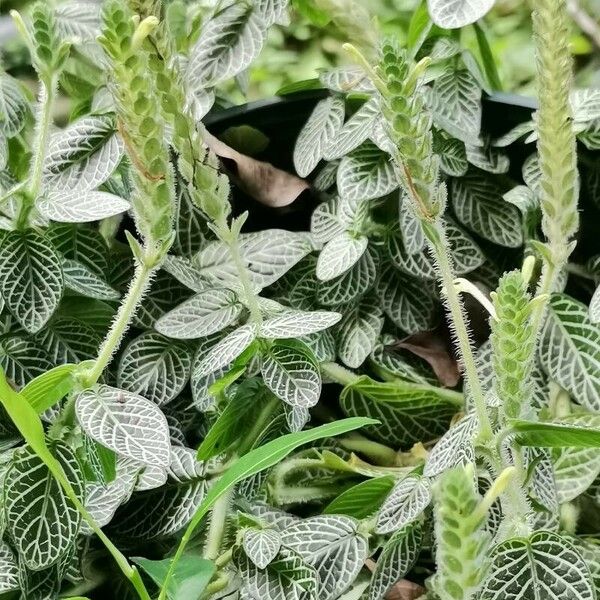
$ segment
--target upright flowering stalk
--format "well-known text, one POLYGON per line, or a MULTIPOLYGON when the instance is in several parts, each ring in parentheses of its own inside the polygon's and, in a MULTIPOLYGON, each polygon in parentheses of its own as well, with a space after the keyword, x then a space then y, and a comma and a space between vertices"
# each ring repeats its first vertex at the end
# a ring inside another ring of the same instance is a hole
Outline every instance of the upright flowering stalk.
POLYGON ((110 0, 104 5, 102 34, 100 40, 110 63, 110 83, 117 110, 118 126, 131 162, 134 187, 132 201, 134 219, 143 241, 143 247, 131 235, 129 239, 136 263, 136 270, 129 290, 101 347, 93 368, 84 375, 83 380, 86 385, 94 384, 112 359, 149 285, 153 275, 164 259, 174 238, 173 222, 175 203, 173 176, 165 133, 165 124, 161 115, 159 98, 149 72, 150 55, 142 48, 148 35, 158 24, 158 18, 150 16, 141 21, 119 0, 110 0))
POLYGON ((432 122, 419 89, 421 76, 428 63, 427 58, 416 65, 411 65, 405 52, 392 43, 385 43, 382 52, 382 60, 374 72, 368 67, 375 84, 381 95, 382 111, 390 144, 389 150, 393 157, 397 176, 410 197, 412 208, 422 226, 437 267, 439 281, 451 319, 450 323, 456 338, 460 351, 467 383, 476 408, 481 430, 480 435, 483 440, 490 439, 492 432, 482 385, 478 377, 466 316, 462 302, 454 284, 454 267, 442 218, 446 206, 447 192, 445 184, 440 180, 439 159, 433 151, 432 122))

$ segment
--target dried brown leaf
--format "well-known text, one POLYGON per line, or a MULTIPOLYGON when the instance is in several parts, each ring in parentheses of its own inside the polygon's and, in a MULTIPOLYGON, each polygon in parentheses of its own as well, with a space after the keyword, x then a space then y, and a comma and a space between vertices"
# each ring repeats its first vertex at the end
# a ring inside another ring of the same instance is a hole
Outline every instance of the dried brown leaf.
POLYGON ((232 178, 242 190, 262 204, 274 208, 281 208, 291 204, 306 190, 310 187, 306 181, 294 175, 275 167, 269 163, 256 160, 237 151, 209 133, 205 130, 204 138, 207 145, 222 161, 224 167, 232 178))

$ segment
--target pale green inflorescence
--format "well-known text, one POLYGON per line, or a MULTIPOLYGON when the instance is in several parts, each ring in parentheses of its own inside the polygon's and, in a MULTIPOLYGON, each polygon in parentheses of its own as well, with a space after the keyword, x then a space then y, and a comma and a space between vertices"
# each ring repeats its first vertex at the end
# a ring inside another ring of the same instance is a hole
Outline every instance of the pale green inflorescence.
POLYGON ((461 466, 444 473, 433 487, 435 503, 434 504, 437 572, 433 579, 433 588, 440 600, 468 600, 474 597, 486 573, 487 565, 487 556, 491 546, 491 536, 485 527, 487 510, 480 510, 482 500, 475 488, 472 466, 465 467, 461 466))
POLYGON ((535 338, 530 320, 531 312, 530 300, 522 274, 518 271, 512 271, 504 275, 500 280, 498 288, 493 298, 496 318, 491 320, 492 333, 491 337, 494 374, 495 374, 495 391, 500 399, 502 408, 507 418, 521 418, 526 410, 531 393, 531 359, 535 338))
MULTIPOLYGON (((185 85, 178 69, 173 46, 174 41, 169 34, 166 22, 162 21, 144 41, 143 48, 148 54, 148 66, 159 101, 162 116, 171 129, 171 137, 170 142, 177 155, 176 166, 185 181, 192 200, 205 214, 212 221, 223 222, 229 213, 229 182, 226 176, 219 171, 218 158, 206 148, 202 134, 202 125, 197 124, 189 108, 185 85)), ((141 17, 161 17, 160 5, 153 0, 130 0, 133 12, 141 17)))
POLYGON ((122 2, 111 0, 105 4, 103 14, 103 31, 100 41, 111 62, 112 90, 117 106, 119 128, 134 168, 135 191, 132 198, 138 228, 149 245, 158 245, 167 241, 171 237, 174 205, 173 179, 165 137, 165 125, 161 115, 159 100, 149 73, 150 56, 139 45, 142 40, 136 39, 137 29, 133 15, 122 2))
POLYGON ((397 151, 396 161, 400 169, 399 175, 415 204, 419 217, 428 220, 432 220, 441 215, 445 207, 445 187, 439 184, 439 159, 433 151, 432 124, 431 116, 426 108, 423 96, 419 89, 419 80, 422 64, 411 66, 405 51, 400 49, 394 43, 385 43, 382 49, 382 60, 379 66, 379 73, 382 78, 383 89, 381 107, 387 126, 387 132, 397 151))
POLYGON ((567 243, 577 232, 579 219, 577 208, 579 189, 576 142, 573 126, 569 95, 572 85, 572 61, 569 43, 568 15, 565 0, 535 0, 533 18, 537 52, 539 99, 540 106, 537 115, 539 136, 538 149, 541 173, 541 202, 543 213, 542 227, 549 244, 554 260, 559 268, 565 264, 571 249, 567 243))

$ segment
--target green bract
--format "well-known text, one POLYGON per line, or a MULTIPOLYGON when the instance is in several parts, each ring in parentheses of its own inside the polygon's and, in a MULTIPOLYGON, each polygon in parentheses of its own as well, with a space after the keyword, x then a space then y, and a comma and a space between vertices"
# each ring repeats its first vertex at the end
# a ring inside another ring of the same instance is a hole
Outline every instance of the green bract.
POLYGON ((598 220, 599 90, 572 90, 566 0, 533 0, 540 109, 489 130, 487 91, 499 87, 500 77, 481 20, 493 0, 423 0, 417 3, 405 41, 381 36, 365 2, 350 0, 113 0, 35 2, 13 16, 39 83, 35 102, 9 66, 0 77, 0 599, 40 600, 102 598, 154 600, 383 600, 392 596, 428 600, 596 600, 600 591, 600 493, 600 273, 595 224, 598 220), (349 65, 317 72, 301 93, 257 109, 218 113, 246 91, 260 50, 295 20, 299 12, 347 37, 349 65), (468 48, 469 38, 449 30, 471 25, 483 66, 468 48), (295 176, 261 160, 295 166, 295 176))

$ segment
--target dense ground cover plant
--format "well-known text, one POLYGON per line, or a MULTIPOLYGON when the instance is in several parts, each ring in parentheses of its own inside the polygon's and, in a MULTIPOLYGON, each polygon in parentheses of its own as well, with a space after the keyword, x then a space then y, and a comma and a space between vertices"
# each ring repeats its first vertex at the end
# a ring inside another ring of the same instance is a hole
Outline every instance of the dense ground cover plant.
POLYGON ((201 124, 223 82, 241 77, 263 46, 270 26, 287 23, 287 1, 226 2, 199 21, 195 4, 107 0, 102 3, 34 4, 28 14, 13 13, 40 81, 37 102, 8 73, 2 73, 0 285, 2 312, 0 399, 0 596, 32 600, 61 597, 303 599, 416 598, 441 599, 595 599, 599 585, 598 492, 600 429, 598 261, 579 226, 578 198, 591 219, 598 211, 597 162, 587 154, 577 170, 577 137, 585 149, 598 149, 599 90, 572 91, 566 6, 562 0, 534 0, 540 104, 533 120, 493 140, 481 129, 482 93, 494 84, 493 62, 480 64, 449 29, 475 22, 492 2, 429 2, 430 17, 415 21, 408 47, 382 37, 360 3, 333 1, 321 4, 362 47, 346 47, 355 64, 320 75, 325 92, 298 137, 293 156, 298 176, 312 177, 320 199, 308 232, 244 230, 247 215, 232 211, 229 181, 215 152, 224 151, 201 124), (72 98, 72 122, 60 130, 51 123, 59 88, 72 98), (506 148, 517 141, 529 156, 516 176, 506 148), (465 377, 461 386, 455 351, 465 377))

